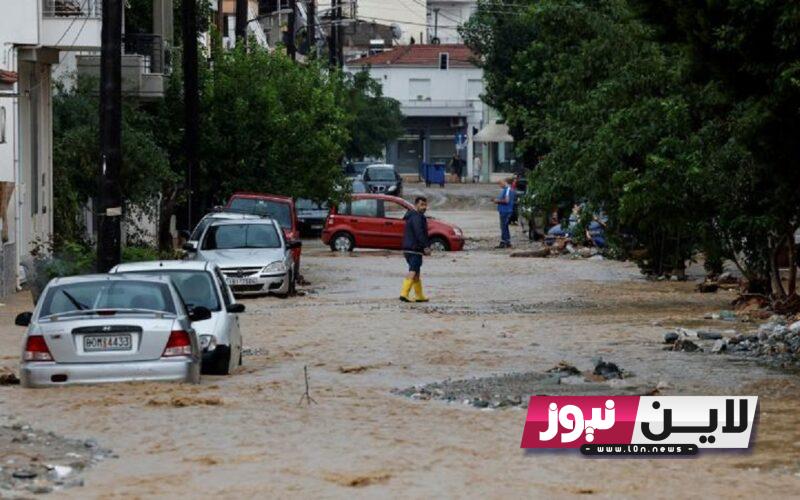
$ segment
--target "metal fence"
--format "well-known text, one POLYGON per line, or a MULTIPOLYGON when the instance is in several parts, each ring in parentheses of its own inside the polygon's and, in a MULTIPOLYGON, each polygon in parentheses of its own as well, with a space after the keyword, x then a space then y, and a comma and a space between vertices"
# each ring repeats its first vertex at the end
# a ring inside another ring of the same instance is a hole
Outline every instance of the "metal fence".
POLYGON ((102 0, 42 0, 42 15, 45 17, 101 17, 102 11, 102 0))

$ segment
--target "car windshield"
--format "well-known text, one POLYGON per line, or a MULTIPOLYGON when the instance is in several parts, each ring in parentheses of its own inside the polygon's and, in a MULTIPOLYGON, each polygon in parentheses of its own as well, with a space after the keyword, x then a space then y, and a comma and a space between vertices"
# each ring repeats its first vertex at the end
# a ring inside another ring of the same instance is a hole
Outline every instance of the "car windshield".
POLYGON ((194 270, 172 270, 155 269, 151 270, 130 272, 125 271, 126 274, 135 274, 162 275, 169 276, 178 290, 187 306, 192 307, 202 306, 207 308, 212 311, 220 311, 220 306, 215 284, 211 275, 208 271, 194 270))
POLYGON ((281 248, 281 239, 274 225, 270 223, 250 224, 227 224, 211 226, 206 233, 202 246, 202 250, 252 248, 281 248))
POLYGON ((236 212, 245 213, 269 217, 276 220, 283 229, 292 229, 292 225, 291 206, 286 202, 263 199, 252 198, 234 197, 231 201, 228 210, 236 212))
POLYGON ((311 200, 301 198, 296 201, 296 208, 299 210, 327 210, 327 203, 317 203, 311 200))
POLYGON ((41 317, 82 310, 111 309, 142 309, 175 313, 175 308, 169 288, 166 284, 141 281, 102 280, 52 286, 48 291, 42 303, 41 317))
POLYGON ((396 180, 395 171, 390 168, 371 168, 366 171, 365 176, 368 177, 368 180, 377 181, 392 181, 396 180))
POLYGON ((210 217, 206 217, 198 223, 190 237, 190 241, 198 241, 202 235, 203 232, 207 226, 214 220, 210 217))

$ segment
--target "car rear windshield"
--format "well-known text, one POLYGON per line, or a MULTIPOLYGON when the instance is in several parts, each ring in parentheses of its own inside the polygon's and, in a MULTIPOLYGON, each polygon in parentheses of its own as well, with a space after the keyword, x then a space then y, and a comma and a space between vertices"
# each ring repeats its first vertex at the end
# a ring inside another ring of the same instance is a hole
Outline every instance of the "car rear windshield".
POLYGON ((220 305, 215 284, 211 275, 208 271, 194 270, 163 270, 158 269, 152 270, 129 272, 125 272, 125 274, 140 274, 169 276, 178 290, 188 308, 200 306, 205 307, 212 311, 220 311, 220 305))
POLYGON ((327 210, 329 204, 325 203, 318 203, 311 200, 301 198, 296 201, 296 208, 299 210, 327 210))
POLYGON ((260 224, 228 224, 211 226, 206 233, 202 246, 202 250, 253 248, 281 248, 281 239, 274 225, 270 223, 262 223, 260 224))
POLYGON ((368 178, 368 180, 375 181, 392 181, 396 180, 396 176, 394 170, 390 168, 369 168, 365 174, 368 178))
POLYGON ((113 310, 126 309, 140 309, 175 313, 176 309, 169 288, 166 284, 138 281, 103 280, 68 284, 54 286, 49 289, 43 301, 40 317, 82 310, 109 309, 113 310))
POLYGON ((251 198, 235 197, 231 201, 228 210, 236 212, 245 213, 269 217, 276 220, 283 229, 291 230, 293 226, 292 224, 291 207, 287 202, 283 202, 271 200, 251 198))

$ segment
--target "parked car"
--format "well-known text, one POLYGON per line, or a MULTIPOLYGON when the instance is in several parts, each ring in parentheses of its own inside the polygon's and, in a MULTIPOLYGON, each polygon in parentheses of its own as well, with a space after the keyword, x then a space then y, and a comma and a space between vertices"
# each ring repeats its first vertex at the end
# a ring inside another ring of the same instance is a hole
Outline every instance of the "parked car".
POLYGON ((329 209, 327 202, 319 203, 306 199, 296 199, 295 205, 301 234, 318 234, 323 228, 329 209))
POLYGON ((146 275, 165 276, 170 277, 189 309, 199 306, 207 308, 211 313, 211 318, 193 323, 193 327, 198 335, 202 354, 202 372, 216 375, 228 375, 241 363, 242 339, 240 329, 238 314, 244 312, 245 304, 237 303, 219 267, 215 263, 202 261, 185 261, 152 261, 121 264, 112 269, 110 273, 123 273, 130 276, 146 275))
POLYGON ((193 258, 197 260, 213 262, 219 266, 227 283, 235 294, 275 294, 284 298, 295 291, 295 269, 291 251, 303 245, 300 240, 287 241, 278 222, 273 219, 263 218, 259 219, 214 221, 205 230, 193 258))
MULTIPOLYGON (((332 206, 322 233, 322 241, 335 251, 351 251, 355 248, 401 249, 405 223, 404 216, 408 210, 413 209, 413 205, 403 199, 394 196, 375 194, 354 194, 348 202, 332 206)), ((428 216, 428 227, 430 246, 435 251, 461 251, 464 245, 463 231, 458 227, 428 216)))
POLYGON ((184 246, 189 246, 196 250, 199 241, 204 231, 209 224, 216 220, 231 220, 254 219, 262 218, 260 216, 243 213, 233 212, 213 212, 204 216, 198 223, 190 234, 186 236, 187 240, 184 246))
MULTIPOLYGON (((269 217, 277 221, 283 230, 286 240, 291 243, 301 238, 295 202, 291 197, 277 195, 239 192, 232 195, 224 210, 228 212, 243 213, 269 217)), ((294 276, 296 280, 299 276, 302 249, 301 245, 293 245, 292 252, 294 263, 294 276)))
POLYGON ((367 192, 372 193, 382 193, 400 197, 402 194, 403 184, 402 179, 395 169, 394 165, 388 164, 375 164, 367 167, 361 177, 362 182, 365 184, 367 192))
POLYGON ((85 275, 52 279, 45 288, 33 312, 23 312, 16 317, 15 325, 27 327, 20 366, 21 384, 26 387, 39 387, 59 385, 133 381, 180 381, 194 383, 200 382, 201 352, 199 342, 192 324, 208 320, 212 313, 201 305, 188 310, 170 278, 165 276, 85 275))
POLYGON ((349 162, 345 167, 345 176, 352 179, 359 178, 361 177, 367 167, 371 165, 377 163, 373 161, 356 161, 354 162, 349 162))

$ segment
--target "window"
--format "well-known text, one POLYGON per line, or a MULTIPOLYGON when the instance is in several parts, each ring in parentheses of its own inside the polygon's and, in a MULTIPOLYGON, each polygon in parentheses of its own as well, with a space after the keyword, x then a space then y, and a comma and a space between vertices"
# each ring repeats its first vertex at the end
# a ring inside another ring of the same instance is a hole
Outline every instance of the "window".
POLYGON ((389 201, 384 201, 384 217, 392 219, 403 219, 408 210, 405 207, 397 203, 389 201))
POLYGON ((393 181, 397 180, 397 174, 393 168, 383 167, 371 167, 365 170, 364 176, 364 180, 377 181, 393 181))
POLYGON ((270 222, 260 224, 228 224, 211 226, 206 233, 202 246, 203 250, 249 248, 281 248, 281 239, 274 226, 270 222))
POLYGON ((211 311, 220 311, 220 305, 215 284, 210 273, 205 271, 181 270, 151 270, 149 271, 136 271, 128 274, 164 275, 169 276, 181 295, 187 307, 195 307, 200 306, 208 308, 211 311))
POLYGON ((359 200, 353 200, 350 204, 349 215, 367 217, 378 217, 378 199, 361 199, 359 200))
POLYGON ((291 208, 289 204, 290 203, 265 199, 237 197, 234 197, 231 201, 228 208, 229 211, 267 216, 276 220, 282 228, 292 230, 292 223, 291 208))
POLYGON ((447 53, 440 53, 439 56, 439 66, 440 70, 447 70, 449 66, 449 54, 447 53))
POLYGON ((431 79, 413 79, 409 79, 409 100, 430 100, 431 94, 431 79))
POLYGON ((168 288, 165 284, 139 281, 110 281, 105 280, 61 285, 52 287, 43 301, 40 317, 80 310, 111 309, 142 309, 160 311, 171 313, 177 312, 168 288))

